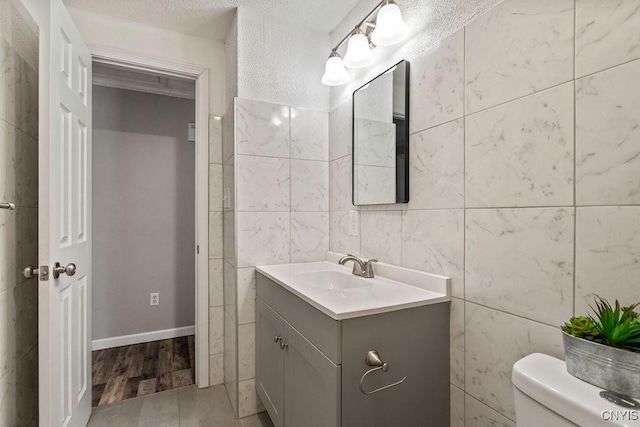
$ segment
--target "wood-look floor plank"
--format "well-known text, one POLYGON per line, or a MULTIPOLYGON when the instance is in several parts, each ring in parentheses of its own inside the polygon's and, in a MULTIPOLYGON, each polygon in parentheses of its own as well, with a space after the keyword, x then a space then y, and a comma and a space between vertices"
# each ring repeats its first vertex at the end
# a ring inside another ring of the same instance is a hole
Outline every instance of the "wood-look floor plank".
POLYGON ((190 363, 188 341, 188 337, 180 337, 172 340, 173 353, 172 358, 172 372, 189 369, 190 363))
POLYGON ((165 373, 158 376, 157 389, 158 392, 163 391, 169 390, 173 388, 173 383, 172 379, 173 373, 171 372, 167 372, 169 373, 165 373))
POLYGON ((157 370, 158 376, 172 372, 172 358, 173 354, 172 345, 172 339, 160 341, 159 351, 158 358, 158 365, 157 370))
POLYGON ((173 388, 184 387, 193 384, 191 372, 191 369, 185 369, 181 370, 172 372, 172 378, 173 388))
POLYGON ((195 383, 195 343, 194 336, 171 339, 102 350, 92 352, 92 373, 93 377, 92 398, 92 405, 97 406, 117 402, 134 397, 185 386, 195 383))
POLYGON ((142 344, 137 344, 132 346, 131 346, 129 358, 130 363, 127 376, 130 378, 138 377, 142 376, 146 345, 142 344))
POLYGON ((157 389, 157 383, 158 379, 156 377, 140 381, 138 388, 137 396, 142 396, 150 394, 156 393, 157 389))
POLYGON ((92 384, 95 385, 102 384, 106 384, 111 375, 111 372, 116 362, 120 347, 116 348, 111 348, 98 351, 99 354, 96 359, 100 358, 99 359, 99 363, 95 370, 92 368, 92 384))

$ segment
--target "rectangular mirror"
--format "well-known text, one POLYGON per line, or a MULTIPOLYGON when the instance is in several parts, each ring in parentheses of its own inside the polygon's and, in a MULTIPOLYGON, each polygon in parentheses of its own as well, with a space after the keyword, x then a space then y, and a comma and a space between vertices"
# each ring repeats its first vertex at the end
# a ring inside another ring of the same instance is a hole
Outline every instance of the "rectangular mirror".
POLYGON ((409 62, 401 61, 353 93, 353 205, 368 205, 408 203, 409 197, 409 62))

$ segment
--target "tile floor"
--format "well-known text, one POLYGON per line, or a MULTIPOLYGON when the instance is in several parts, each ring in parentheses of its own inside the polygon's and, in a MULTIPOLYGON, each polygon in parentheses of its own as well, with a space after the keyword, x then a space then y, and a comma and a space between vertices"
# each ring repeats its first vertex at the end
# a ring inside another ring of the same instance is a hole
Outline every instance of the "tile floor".
POLYGON ((100 406, 114 403, 127 399, 194 384, 195 360, 195 337, 192 335, 176 338, 101 350, 92 352, 92 406, 100 406))
POLYGON ((165 391, 94 408, 87 427, 216 427, 274 427, 269 418, 265 412, 236 421, 225 390, 223 386, 218 386, 202 389, 192 386, 165 391))

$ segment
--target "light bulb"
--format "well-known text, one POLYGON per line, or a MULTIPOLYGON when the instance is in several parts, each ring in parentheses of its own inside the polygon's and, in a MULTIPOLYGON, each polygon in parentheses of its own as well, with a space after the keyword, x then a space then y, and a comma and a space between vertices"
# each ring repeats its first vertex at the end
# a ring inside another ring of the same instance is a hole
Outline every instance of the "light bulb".
POLYGON ((327 61, 325 68, 325 72, 322 78, 322 83, 328 86, 336 86, 344 84, 349 81, 349 76, 344 66, 342 59, 339 54, 335 51, 333 51, 327 61))
POLYGON ((371 39, 374 44, 380 46, 390 46, 398 43, 402 41, 408 36, 409 30, 407 25, 403 20, 401 12, 398 6, 392 1, 388 1, 378 12, 376 20, 376 27, 371 35, 371 39))
POLYGON ((370 47, 369 38, 359 31, 349 38, 347 52, 344 59, 344 65, 350 68, 361 68, 366 67, 372 64, 374 60, 374 56, 370 47))

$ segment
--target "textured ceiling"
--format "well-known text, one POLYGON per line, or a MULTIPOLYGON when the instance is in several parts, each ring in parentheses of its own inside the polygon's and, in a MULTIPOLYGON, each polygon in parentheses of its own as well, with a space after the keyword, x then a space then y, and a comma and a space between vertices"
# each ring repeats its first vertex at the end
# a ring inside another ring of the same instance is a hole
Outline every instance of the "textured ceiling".
POLYGON ((329 33, 338 25, 359 0, 194 0, 64 0, 66 5, 135 21, 188 34, 221 41, 225 37, 233 16, 233 9, 240 5, 244 5, 265 13, 313 30, 329 33))

